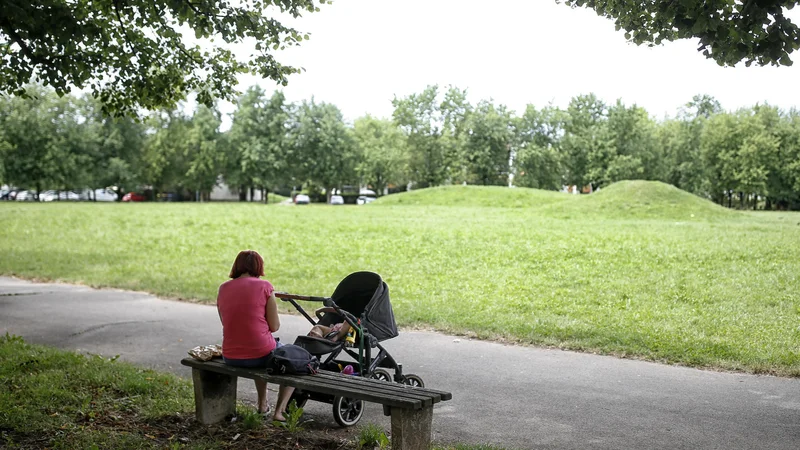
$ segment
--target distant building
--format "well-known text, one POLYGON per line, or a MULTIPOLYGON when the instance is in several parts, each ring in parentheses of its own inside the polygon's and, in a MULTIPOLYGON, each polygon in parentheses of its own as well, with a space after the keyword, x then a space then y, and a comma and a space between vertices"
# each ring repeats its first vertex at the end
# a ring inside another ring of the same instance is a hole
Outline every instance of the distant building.
MULTIPOLYGON (((221 176, 210 193, 210 201, 238 201, 240 200, 238 188, 230 188, 224 181, 221 176)), ((255 201, 257 202, 262 200, 261 191, 258 189, 254 189, 252 198, 250 198, 250 191, 248 188, 244 201, 255 201)))

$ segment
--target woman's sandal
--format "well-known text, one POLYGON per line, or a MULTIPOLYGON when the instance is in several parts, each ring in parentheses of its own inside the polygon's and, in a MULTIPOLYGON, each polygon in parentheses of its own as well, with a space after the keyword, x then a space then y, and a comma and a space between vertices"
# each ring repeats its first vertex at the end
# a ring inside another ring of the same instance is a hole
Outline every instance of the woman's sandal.
POLYGON ((267 408, 265 411, 258 411, 257 409, 258 414, 262 415, 263 418, 269 420, 272 418, 270 417, 271 411, 271 407, 268 403, 267 408))

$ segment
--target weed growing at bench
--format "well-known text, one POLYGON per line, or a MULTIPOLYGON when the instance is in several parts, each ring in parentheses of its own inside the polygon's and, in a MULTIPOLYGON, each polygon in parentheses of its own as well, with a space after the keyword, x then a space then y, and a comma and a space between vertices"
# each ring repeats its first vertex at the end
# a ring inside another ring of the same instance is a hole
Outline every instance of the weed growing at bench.
POLYGON ((243 404, 237 404, 236 415, 241 422, 243 428, 247 430, 252 430, 263 426, 264 422, 264 418, 262 414, 243 404))
POLYGON ((382 449, 389 448, 390 444, 389 439, 383 429, 374 424, 367 424, 359 429, 357 440, 358 449, 367 449, 371 450, 376 449, 382 449))
POLYGON ((295 433, 303 429, 302 425, 300 421, 303 413, 303 408, 297 406, 296 401, 292 400, 287 407, 287 412, 284 414, 285 422, 273 421, 273 424, 282 428, 291 433, 295 433))

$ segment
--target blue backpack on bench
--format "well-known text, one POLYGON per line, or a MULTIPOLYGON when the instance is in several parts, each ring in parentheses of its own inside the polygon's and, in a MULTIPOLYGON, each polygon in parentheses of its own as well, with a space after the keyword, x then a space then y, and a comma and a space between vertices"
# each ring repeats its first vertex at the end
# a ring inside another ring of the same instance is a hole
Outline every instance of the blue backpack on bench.
POLYGON ((319 360, 305 349, 295 345, 284 345, 273 350, 270 354, 267 360, 267 373, 277 375, 304 375, 317 373, 319 368, 319 360))

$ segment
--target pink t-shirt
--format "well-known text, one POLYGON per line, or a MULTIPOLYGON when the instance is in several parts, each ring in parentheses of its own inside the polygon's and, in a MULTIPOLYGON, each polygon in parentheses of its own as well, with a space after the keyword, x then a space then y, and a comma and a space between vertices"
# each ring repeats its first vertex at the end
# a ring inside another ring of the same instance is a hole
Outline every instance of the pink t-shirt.
POLYGON ((219 287, 217 305, 221 317, 223 328, 223 354, 225 358, 234 359, 251 359, 260 358, 268 354, 277 346, 266 319, 266 305, 274 290, 270 282, 254 277, 241 277, 225 282, 219 287))

